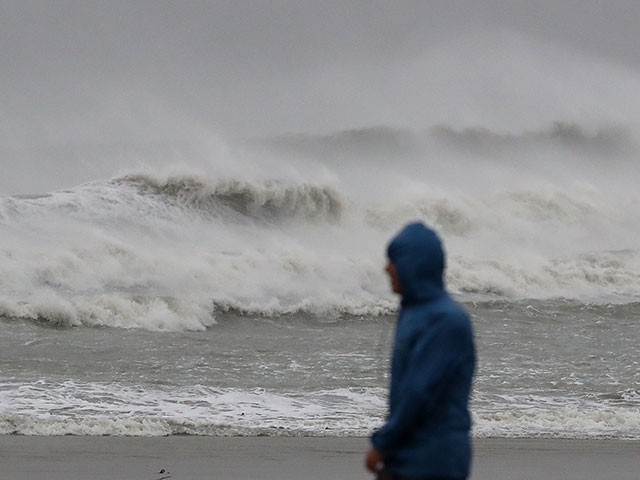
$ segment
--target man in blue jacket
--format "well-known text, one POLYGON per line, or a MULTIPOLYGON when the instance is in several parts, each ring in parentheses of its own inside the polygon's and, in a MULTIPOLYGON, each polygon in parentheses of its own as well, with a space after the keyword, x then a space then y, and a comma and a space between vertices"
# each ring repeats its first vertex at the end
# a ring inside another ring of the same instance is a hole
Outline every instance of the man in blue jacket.
POLYGON ((389 261, 386 270, 390 277, 392 290, 402 296, 401 309, 397 320, 391 371, 391 380, 389 396, 389 415, 383 427, 372 434, 371 441, 373 446, 367 454, 365 463, 368 470, 378 474, 378 479, 464 479, 469 476, 471 459, 471 445, 469 434, 471 423, 468 406, 475 363, 475 351, 472 328, 468 315, 446 292, 443 279, 445 256, 439 237, 422 223, 413 223, 406 226, 389 244, 387 251, 389 261))

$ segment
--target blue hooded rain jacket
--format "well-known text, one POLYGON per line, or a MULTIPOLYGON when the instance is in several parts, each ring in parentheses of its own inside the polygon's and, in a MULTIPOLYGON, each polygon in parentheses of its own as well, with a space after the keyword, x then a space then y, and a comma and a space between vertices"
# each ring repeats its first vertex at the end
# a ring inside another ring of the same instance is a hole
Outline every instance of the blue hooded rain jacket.
POLYGON ((405 227, 389 244, 387 253, 398 274, 402 292, 401 310, 397 320, 391 371, 391 382, 389 396, 389 415, 385 425, 374 433, 371 438, 374 448, 383 453, 385 468, 396 474, 404 476, 465 479, 470 473, 471 449, 469 434, 471 423, 468 406, 475 363, 475 351, 472 328, 468 315, 445 291, 443 279, 445 260, 444 252, 438 235, 421 223, 412 223, 405 227))

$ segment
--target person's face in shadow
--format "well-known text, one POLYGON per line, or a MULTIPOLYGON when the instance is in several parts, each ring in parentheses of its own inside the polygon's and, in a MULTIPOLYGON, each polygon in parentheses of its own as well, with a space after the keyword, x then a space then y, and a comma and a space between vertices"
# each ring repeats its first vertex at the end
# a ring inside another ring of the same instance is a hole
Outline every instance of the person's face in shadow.
POLYGON ((399 278, 397 273, 396 268, 391 261, 388 261, 385 270, 389 277, 390 281, 391 289, 394 293, 401 294, 401 286, 399 278))

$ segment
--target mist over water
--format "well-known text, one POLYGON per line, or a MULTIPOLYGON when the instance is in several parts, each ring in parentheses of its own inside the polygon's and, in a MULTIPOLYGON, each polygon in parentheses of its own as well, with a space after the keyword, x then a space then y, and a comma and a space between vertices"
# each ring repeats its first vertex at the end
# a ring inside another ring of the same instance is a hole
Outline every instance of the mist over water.
MULTIPOLYGON (((210 74, 216 63, 182 64, 193 56, 167 57, 175 62, 170 74, 151 75, 145 71, 148 53, 130 49, 127 65, 135 64, 135 55, 141 68, 122 71, 115 79, 94 71, 96 58, 91 58, 90 68, 82 72, 73 70, 88 60, 83 53, 70 48, 67 68, 57 72, 27 72, 28 80, 11 78, 3 95, 0 159, 4 168, 0 183, 0 192, 7 194, 35 194, 73 187, 83 182, 109 179, 145 165, 153 169, 186 166, 211 172, 215 177, 227 175, 232 165, 245 176, 260 166, 244 156, 229 157, 228 150, 245 139, 278 138, 282 135, 330 136, 351 130, 380 126, 420 135, 426 130, 441 126, 441 138, 448 132, 483 132, 495 136, 476 151, 466 148, 470 157, 493 152, 500 140, 517 148, 523 146, 529 155, 514 151, 508 164, 520 166, 548 157, 530 148, 534 136, 552 132, 554 122, 579 129, 592 137, 603 131, 605 136, 583 146, 583 153, 602 152, 610 133, 620 132, 634 142, 640 125, 640 105, 637 78, 640 67, 505 28, 492 29, 476 27, 450 33, 425 43, 422 48, 388 56, 386 51, 345 59, 338 56, 332 64, 324 56, 311 54, 295 68, 278 68, 278 63, 257 63, 264 71, 258 74, 234 64, 210 74), (184 75, 175 79, 176 71, 184 75)), ((384 152, 394 155, 383 142, 368 136, 369 152, 378 157, 384 152)), ((430 164, 453 163, 457 157, 437 155, 429 149, 424 155, 430 164)), ((350 142, 334 152, 338 158, 348 157, 353 148, 362 151, 362 145, 350 142)), ((540 166, 535 171, 553 179, 558 170, 571 173, 570 166, 554 170, 540 166)), ((495 178, 492 184, 508 184, 512 177, 495 178)), ((416 146, 409 144, 398 145, 404 153, 416 146)), ((563 156, 547 158, 562 164, 563 156)), ((264 155, 258 155, 257 163, 265 164, 264 155)), ((296 159, 293 169, 304 169, 296 159)), ((51 53, 62 57, 63 50, 51 53)))
POLYGON ((628 302, 640 296, 640 258, 636 243, 640 233, 640 201, 633 181, 638 150, 629 130, 608 127, 592 132, 578 125, 555 123, 542 130, 505 135, 482 127, 460 130, 442 125, 421 131, 377 127, 325 135, 285 135, 233 145, 219 143, 205 152, 190 146, 194 162, 122 169, 117 177, 98 179, 71 188, 34 195, 1 197, 0 216, 5 240, 2 250, 2 315, 12 317, 38 319, 65 325, 99 325, 169 329, 200 329, 215 322, 215 311, 231 309, 268 315, 302 312, 330 315, 388 313, 396 309, 382 274, 384 247, 390 236, 409 220, 421 219, 440 231, 449 252, 447 278, 450 289, 464 298, 567 298, 590 302, 628 302))

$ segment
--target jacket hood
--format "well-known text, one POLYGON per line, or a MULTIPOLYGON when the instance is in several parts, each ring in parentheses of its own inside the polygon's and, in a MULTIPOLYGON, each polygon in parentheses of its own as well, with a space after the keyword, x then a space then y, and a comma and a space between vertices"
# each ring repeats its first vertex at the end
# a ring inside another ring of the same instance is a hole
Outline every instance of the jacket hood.
POLYGON ((402 304, 418 303, 429 300, 441 294, 444 290, 444 283, 443 276, 445 265, 445 256, 441 241, 435 232, 420 222, 415 222, 407 225, 392 239, 387 248, 388 258, 395 267, 401 284, 402 298, 402 304))

